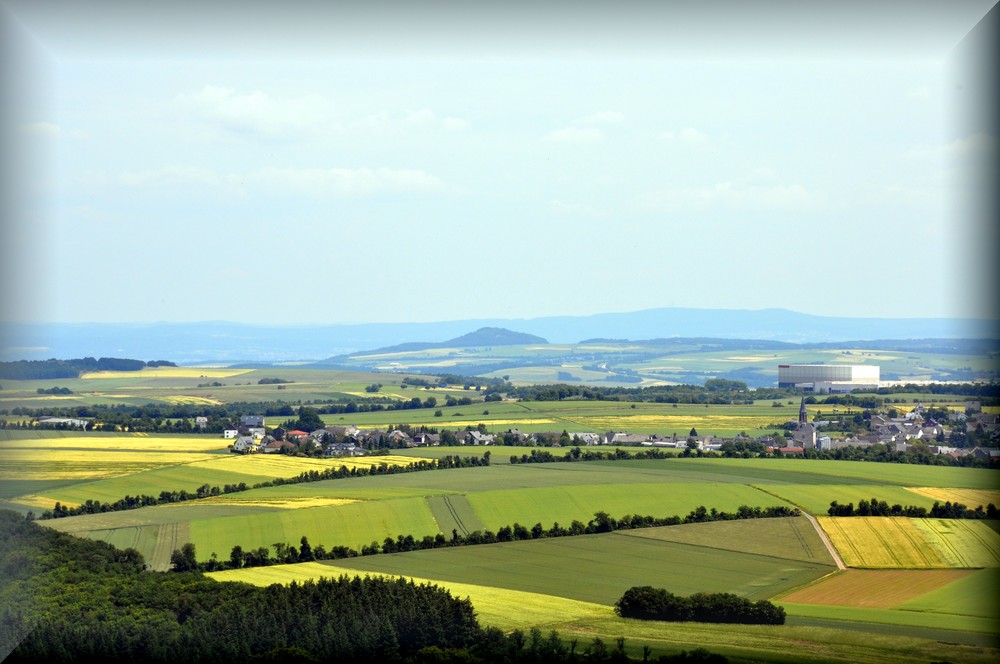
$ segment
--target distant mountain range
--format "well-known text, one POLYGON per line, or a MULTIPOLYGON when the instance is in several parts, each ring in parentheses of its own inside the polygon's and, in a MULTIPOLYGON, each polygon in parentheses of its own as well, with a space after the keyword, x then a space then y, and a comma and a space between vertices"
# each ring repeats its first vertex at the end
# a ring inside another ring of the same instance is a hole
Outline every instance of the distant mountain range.
POLYGON ((355 352, 415 343, 454 347, 460 345, 488 345, 550 343, 576 343, 584 339, 604 338, 637 340, 682 337, 734 338, 807 343, 886 339, 1000 339, 1000 321, 979 319, 877 318, 850 318, 815 316, 782 309, 753 310, 662 308, 635 312, 525 319, 485 319, 419 323, 385 323, 302 326, 261 325, 218 322, 127 324, 105 323, 68 324, 58 323, 37 324, 5 323, 0 326, 0 360, 96 357, 119 357, 149 360, 169 360, 181 363, 314 361, 355 352), (501 327, 508 332, 483 332, 501 327))

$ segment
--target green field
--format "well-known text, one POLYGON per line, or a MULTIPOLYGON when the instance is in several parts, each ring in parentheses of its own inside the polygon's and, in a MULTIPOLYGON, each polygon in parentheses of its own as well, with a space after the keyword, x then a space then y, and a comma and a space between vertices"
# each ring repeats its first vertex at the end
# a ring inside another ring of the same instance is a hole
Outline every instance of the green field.
POLYGON ((757 486, 761 490, 781 498, 813 514, 825 514, 833 500, 842 505, 853 503, 856 507, 861 500, 870 501, 874 498, 885 501, 891 506, 895 504, 906 506, 912 505, 929 509, 934 505, 934 500, 897 485, 862 484, 824 485, 763 484, 757 486))
MULTIPOLYGON (((610 643, 623 634, 635 649, 646 643, 663 654, 703 646, 742 660, 833 662, 930 661, 974 662, 996 660, 998 610, 994 601, 1000 547, 995 523, 893 519, 893 537, 865 536, 866 556, 901 556, 907 545, 926 556, 933 549, 942 569, 982 565, 996 566, 886 608, 788 602, 789 624, 779 627, 673 625, 669 628, 614 617, 610 606, 629 585, 660 585, 680 594, 707 591, 734 592, 758 600, 805 588, 835 571, 825 545, 805 518, 708 523, 415 552, 225 572, 219 578, 241 576, 263 584, 344 572, 398 574, 433 580, 473 597, 482 621, 505 628, 551 627, 585 645, 597 634, 610 643)), ((461 447, 400 450, 397 462, 450 455, 491 455, 491 466, 361 477, 270 487, 177 504, 43 521, 45 526, 139 550, 154 569, 167 569, 172 550, 189 541, 195 544, 199 560, 227 560, 234 544, 250 549, 282 542, 297 546, 303 535, 314 545, 356 547, 393 537, 461 533, 519 523, 527 527, 588 521, 600 510, 617 519, 625 514, 684 515, 699 506, 734 512, 738 507, 794 504, 822 516, 833 499, 844 504, 870 498, 929 507, 938 495, 990 495, 998 489, 996 470, 797 459, 673 458, 621 461, 509 464, 509 456, 530 453, 531 448, 461 447)), ((347 462, 261 455, 246 457, 227 454, 222 438, 15 432, 0 437, 0 469, 7 473, 0 499, 37 513, 51 501, 115 500, 123 496, 288 477, 308 469, 347 462), (61 477, 69 472, 110 473, 102 477, 61 477)), ((558 410, 559 417, 600 416, 607 404, 578 404, 558 410)), ((501 404, 497 417, 513 418, 515 404, 501 404)), ((770 405, 750 407, 770 414, 770 405)))
POLYGON ((799 524, 805 519, 779 519, 756 522, 721 522, 586 536, 388 555, 338 561, 330 564, 310 563, 212 573, 219 580, 238 580, 265 585, 356 573, 398 575, 438 584, 472 600, 483 623, 507 629, 556 628, 564 638, 577 638, 585 645, 596 635, 610 643, 624 635, 635 650, 647 644, 655 654, 705 647, 740 661, 805 662, 891 662, 922 661, 989 662, 998 655, 991 619, 943 611, 865 610, 785 604, 791 616, 786 626, 751 626, 654 623, 616 618, 610 606, 627 586, 643 584, 666 587, 679 594, 717 589, 755 598, 766 597, 823 576, 835 569, 828 562, 802 562, 813 557, 810 547, 821 547, 814 531, 799 524), (741 550, 755 540, 768 550, 750 554, 741 550), (798 528, 804 541, 785 538, 787 528, 798 528))

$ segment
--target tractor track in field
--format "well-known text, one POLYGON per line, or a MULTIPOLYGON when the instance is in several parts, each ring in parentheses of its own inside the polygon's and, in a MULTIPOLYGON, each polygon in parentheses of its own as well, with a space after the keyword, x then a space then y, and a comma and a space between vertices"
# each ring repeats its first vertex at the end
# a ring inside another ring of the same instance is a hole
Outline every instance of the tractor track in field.
POLYGON ((839 570, 845 570, 847 567, 827 535, 818 522, 811 514, 804 511, 802 513, 811 523, 836 564, 839 570))
POLYGON ((456 509, 452 504, 448 495, 443 496, 443 501, 449 513, 465 536, 470 532, 458 514, 456 509))

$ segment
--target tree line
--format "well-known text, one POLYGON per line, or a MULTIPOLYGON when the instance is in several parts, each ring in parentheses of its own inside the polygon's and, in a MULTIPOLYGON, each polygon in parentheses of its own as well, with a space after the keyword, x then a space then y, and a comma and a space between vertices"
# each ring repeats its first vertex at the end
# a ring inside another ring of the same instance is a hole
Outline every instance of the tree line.
POLYGON ((0 378, 14 380, 37 380, 67 378, 77 378, 82 372, 97 371, 138 371, 145 367, 168 366, 177 366, 172 362, 161 360, 146 362, 139 360, 116 358, 101 358, 86 357, 75 359, 20 360, 0 362, 0 378))
POLYGON ((376 541, 357 550, 346 546, 312 546, 305 535, 301 537, 298 547, 284 542, 275 543, 273 556, 268 547, 244 548, 240 545, 233 546, 228 560, 219 560, 214 552, 210 561, 198 563, 193 543, 187 543, 173 552, 171 557, 172 569, 179 571, 201 570, 212 571, 347 558, 439 548, 469 546, 538 539, 587 535, 642 528, 660 527, 716 521, 792 517, 801 514, 797 508, 783 506, 753 507, 742 505, 734 513, 700 506, 684 516, 657 517, 646 515, 625 515, 617 520, 601 510, 587 524, 575 519, 567 528, 557 522, 547 529, 539 522, 530 528, 517 523, 500 527, 497 531, 476 530, 464 535, 453 529, 450 538, 441 533, 417 538, 410 534, 387 537, 380 543, 376 541))
POLYGON ((726 442, 718 452, 689 447, 682 449, 678 454, 658 448, 649 448, 633 453, 618 448, 607 452, 589 449, 581 450, 577 445, 564 455, 556 455, 544 449, 534 449, 529 453, 510 457, 511 464, 652 459, 661 459, 692 456, 712 458, 721 457, 795 458, 801 459, 839 460, 928 465, 987 468, 991 467, 990 460, 970 454, 956 458, 947 455, 931 454, 929 450, 917 446, 905 451, 894 451, 882 443, 865 447, 855 446, 844 447, 832 450, 807 449, 800 453, 767 452, 763 444, 751 442, 726 442))
POLYGON ((317 481, 455 468, 489 466, 491 453, 487 452, 481 457, 461 457, 457 455, 449 455, 436 459, 422 459, 403 465, 373 463, 367 467, 342 465, 338 468, 330 467, 323 470, 310 470, 289 478, 275 478, 249 485, 244 482, 225 485, 221 488, 204 484, 192 492, 185 490, 173 491, 163 490, 158 496, 142 495, 133 496, 129 495, 111 502, 88 499, 77 507, 70 507, 57 502, 52 510, 47 510, 41 514, 40 519, 49 519, 135 509, 150 506, 182 502, 255 489, 317 481))
MULTIPOLYGON (((163 573, 146 571, 142 556, 133 549, 119 550, 104 542, 78 538, 34 524, 13 512, 0 510, 0 559, 5 562, 0 584, 0 647, 11 664, 45 661, 54 664, 85 661, 120 662, 148 662, 159 664, 298 662, 335 661, 428 664, 631 662, 623 637, 610 644, 597 637, 585 645, 536 628, 505 633, 496 628, 479 626, 471 601, 457 598, 438 586, 401 579, 348 577, 260 587, 242 583, 214 581, 197 572, 163 573)), ((664 664, 723 662, 727 659, 702 649, 662 655, 654 661, 647 646, 642 660, 664 664)))
POLYGON ((622 617, 649 620, 680 622, 690 621, 712 623, 769 624, 784 625, 786 616, 784 609, 767 600, 752 601, 731 593, 697 593, 687 597, 675 595, 665 589, 648 586, 635 586, 627 590, 615 604, 615 613, 622 617))
POLYGON ((962 503, 947 501, 943 504, 936 501, 930 510, 919 506, 894 504, 890 506, 887 502, 873 497, 870 501, 862 499, 856 508, 852 502, 842 506, 836 500, 831 502, 828 512, 829 516, 847 517, 860 516, 874 516, 920 518, 961 519, 1000 519, 997 508, 993 503, 989 503, 985 508, 981 505, 972 510, 962 503))

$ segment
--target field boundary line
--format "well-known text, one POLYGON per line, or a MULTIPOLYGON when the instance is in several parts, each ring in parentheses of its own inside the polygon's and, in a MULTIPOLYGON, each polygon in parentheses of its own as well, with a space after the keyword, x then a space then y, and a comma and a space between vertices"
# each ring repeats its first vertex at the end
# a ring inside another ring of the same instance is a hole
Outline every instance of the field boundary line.
POLYGON ((839 570, 846 570, 847 568, 840 555, 823 529, 813 515, 803 511, 803 514, 811 523, 830 554, 839 570))
MULTIPOLYGON (((790 589, 772 597, 772 601, 781 601, 783 597, 820 583, 836 576, 844 574, 847 570, 837 569, 823 576, 790 589)), ((794 604, 798 602, 790 602, 794 604)))
MULTIPOLYGON (((784 557, 771 554, 755 553, 740 550, 673 540, 667 540, 646 535, 637 532, 647 528, 641 527, 622 530, 618 530, 602 534, 610 534, 618 536, 631 537, 648 541, 670 544, 680 546, 700 548, 757 557, 768 558, 781 561, 786 561, 823 566, 829 567, 828 563, 784 557)), ((652 526, 648 528, 669 528, 675 526, 652 526)))

